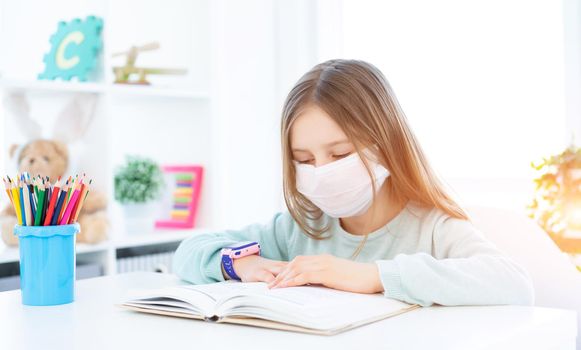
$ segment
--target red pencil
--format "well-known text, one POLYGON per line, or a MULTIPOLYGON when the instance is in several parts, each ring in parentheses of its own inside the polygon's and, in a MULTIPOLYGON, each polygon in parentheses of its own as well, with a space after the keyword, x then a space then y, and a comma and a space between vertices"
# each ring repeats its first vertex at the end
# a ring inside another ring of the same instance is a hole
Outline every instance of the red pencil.
POLYGON ((60 177, 59 177, 52 190, 52 194, 50 200, 48 210, 43 225, 46 226, 50 225, 50 224, 55 207, 56 201, 58 199, 58 195, 60 191, 60 177))

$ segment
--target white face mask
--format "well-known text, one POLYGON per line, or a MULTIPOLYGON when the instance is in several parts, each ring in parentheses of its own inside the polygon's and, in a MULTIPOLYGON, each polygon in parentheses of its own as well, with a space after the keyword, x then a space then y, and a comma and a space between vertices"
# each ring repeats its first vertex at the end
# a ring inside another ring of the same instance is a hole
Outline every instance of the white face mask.
MULTIPOLYGON (((335 218, 341 218, 362 215, 369 209, 373 200, 373 193, 372 180, 357 152, 347 157, 330 163, 320 167, 306 164, 301 164, 295 161, 297 190, 328 215, 335 218)), ((367 157, 371 171, 375 177, 375 184, 376 192, 380 189, 390 172, 384 167, 370 159, 373 157, 367 157)))

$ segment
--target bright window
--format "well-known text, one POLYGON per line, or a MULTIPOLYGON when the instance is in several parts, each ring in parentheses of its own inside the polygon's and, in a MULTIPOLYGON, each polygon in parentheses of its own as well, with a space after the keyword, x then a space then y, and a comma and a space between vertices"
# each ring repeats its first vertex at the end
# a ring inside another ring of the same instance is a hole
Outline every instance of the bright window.
POLYGON ((464 203, 503 206, 521 210, 530 198, 532 189, 531 161, 560 150, 571 140, 566 131, 564 80, 563 16, 561 1, 505 1, 501 0, 479 1, 390 1, 344 0, 342 27, 343 37, 343 56, 367 60, 382 70, 392 86, 415 132, 434 167, 456 191, 464 203))

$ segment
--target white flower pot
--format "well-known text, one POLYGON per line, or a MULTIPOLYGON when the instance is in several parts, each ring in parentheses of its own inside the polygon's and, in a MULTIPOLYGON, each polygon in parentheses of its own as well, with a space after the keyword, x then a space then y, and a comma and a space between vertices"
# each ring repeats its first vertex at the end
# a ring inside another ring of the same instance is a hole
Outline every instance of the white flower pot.
POLYGON ((155 221, 158 216, 159 203, 155 202, 150 202, 146 203, 141 203, 123 204, 122 206, 124 215, 125 229, 125 234, 134 234, 149 233, 154 230, 155 221))

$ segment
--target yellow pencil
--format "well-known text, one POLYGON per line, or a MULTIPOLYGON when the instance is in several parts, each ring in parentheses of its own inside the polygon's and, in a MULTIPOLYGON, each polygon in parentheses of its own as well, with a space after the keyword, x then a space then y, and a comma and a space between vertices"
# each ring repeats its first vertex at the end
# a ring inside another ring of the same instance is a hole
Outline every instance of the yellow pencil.
POLYGON ((20 201, 19 193, 18 188, 17 188, 15 183, 12 183, 11 189, 12 193, 12 197, 14 202, 14 206, 17 217, 17 218, 19 225, 22 225, 22 217, 20 201))
POLYGON ((14 210, 16 213, 16 218, 18 221, 19 226, 22 221, 22 217, 20 215, 20 199, 18 195, 18 190, 15 188, 11 178, 7 175, 6 177, 8 178, 7 184, 8 186, 6 191, 9 193, 10 201, 11 201, 13 206, 14 206, 14 210))
POLYGON ((6 192, 12 204, 13 206, 14 204, 11 193, 10 186, 8 182, 8 181, 3 178, 3 180, 5 187, 6 192))

